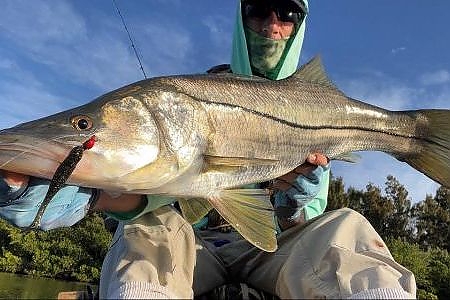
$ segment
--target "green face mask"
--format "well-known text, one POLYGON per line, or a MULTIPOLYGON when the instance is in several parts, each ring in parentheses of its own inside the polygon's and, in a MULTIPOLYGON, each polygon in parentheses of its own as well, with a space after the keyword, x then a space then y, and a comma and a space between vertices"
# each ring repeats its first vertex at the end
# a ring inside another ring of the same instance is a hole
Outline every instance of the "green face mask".
POLYGON ((272 74, 275 70, 282 56, 288 42, 290 38, 282 39, 274 39, 266 38, 258 34, 249 28, 245 27, 244 29, 246 37, 249 56, 249 58, 252 69, 258 73, 266 77, 271 77, 270 74, 272 74))

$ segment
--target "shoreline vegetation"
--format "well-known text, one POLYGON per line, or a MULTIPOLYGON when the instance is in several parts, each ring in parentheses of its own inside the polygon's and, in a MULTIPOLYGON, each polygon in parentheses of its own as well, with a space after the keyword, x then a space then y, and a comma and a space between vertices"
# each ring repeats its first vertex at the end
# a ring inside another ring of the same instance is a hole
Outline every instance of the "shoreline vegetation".
POLYGON ((30 275, 25 275, 0 272, 0 299, 58 299, 59 292, 64 292, 68 290, 80 290, 87 291, 89 285, 92 290, 96 290, 95 286, 89 284, 72 281, 64 281, 56 279, 43 277, 37 277, 30 275))
MULTIPOLYGON (((330 182, 328 205, 327 210, 332 210, 347 207, 354 209, 366 217, 386 243, 396 261, 413 272, 416 278, 419 299, 450 299, 450 190, 442 187, 438 189, 435 195, 430 195, 412 205, 407 190, 392 176, 388 176, 383 190, 379 187, 369 183, 364 191, 352 188, 345 189, 342 178, 332 178, 330 182)), ((106 254, 112 235, 105 227, 104 216, 98 213, 93 213, 71 228, 63 228, 46 232, 36 231, 25 233, 0 219, 0 272, 21 274, 94 284, 98 284, 103 259, 106 254)))

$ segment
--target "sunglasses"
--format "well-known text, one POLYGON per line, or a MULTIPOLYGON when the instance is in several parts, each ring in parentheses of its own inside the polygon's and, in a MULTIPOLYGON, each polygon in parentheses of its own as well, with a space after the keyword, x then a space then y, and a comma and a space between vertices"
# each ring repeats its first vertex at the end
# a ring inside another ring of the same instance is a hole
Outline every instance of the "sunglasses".
POLYGON ((248 0, 250 1, 243 1, 242 9, 244 18, 248 18, 265 19, 270 16, 273 11, 279 20, 283 22, 290 22, 296 24, 302 23, 306 15, 306 13, 304 9, 292 4, 288 1, 285 1, 274 3, 274 1, 248 0))

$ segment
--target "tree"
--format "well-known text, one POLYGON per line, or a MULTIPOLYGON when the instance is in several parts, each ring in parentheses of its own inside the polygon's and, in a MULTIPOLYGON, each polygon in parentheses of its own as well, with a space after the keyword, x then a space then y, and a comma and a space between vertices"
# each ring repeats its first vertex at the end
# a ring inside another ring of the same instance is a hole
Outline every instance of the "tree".
POLYGON ((331 178, 329 186, 329 190, 327 207, 327 211, 329 211, 349 206, 349 202, 347 194, 346 194, 344 185, 342 177, 334 178, 332 175, 331 178))
POLYGON ((370 183, 366 187, 366 191, 363 193, 361 201, 361 209, 360 213, 364 215, 382 238, 385 239, 388 237, 389 230, 388 229, 388 224, 386 221, 389 217, 393 213, 394 209, 392 202, 387 201, 386 197, 383 197, 380 188, 370 183))
POLYGON ((385 184, 386 201, 389 201, 392 205, 392 212, 386 217, 386 230, 385 234, 391 238, 403 238, 401 239, 412 241, 412 229, 410 220, 411 208, 411 201, 407 197, 408 193, 404 186, 400 184, 398 180, 391 175, 389 175, 385 184))
POLYGON ((413 214, 415 218, 417 234, 416 234, 418 243, 424 248, 437 247, 450 251, 450 195, 449 190, 441 186, 437 191, 434 198, 428 195, 424 201, 416 204, 413 208, 413 214))
POLYGON ((365 206, 364 201, 364 193, 362 190, 358 190, 352 187, 350 187, 347 192, 348 201, 349 201, 348 207, 352 208, 353 210, 357 211, 362 214, 363 214, 363 207, 365 206))
POLYGON ((0 240, 2 244, 0 255, 0 271, 19 273, 71 280, 96 282, 99 278, 101 266, 112 235, 105 229, 102 217, 96 214, 92 214, 72 228, 63 228, 44 232, 38 231, 24 232, 0 220, 0 240))

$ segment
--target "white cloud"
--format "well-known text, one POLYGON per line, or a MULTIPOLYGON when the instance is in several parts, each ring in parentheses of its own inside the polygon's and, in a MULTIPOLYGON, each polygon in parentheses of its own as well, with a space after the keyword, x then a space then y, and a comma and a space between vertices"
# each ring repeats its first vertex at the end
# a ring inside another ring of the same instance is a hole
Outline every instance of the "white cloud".
POLYGON ((3 118, 0 118, 0 128, 10 127, 19 123, 29 121, 49 115, 69 108, 70 103, 43 89, 38 85, 30 85, 24 86, 23 83, 11 81, 2 82, 0 88, 2 95, 2 99, 0 109, 0 114, 3 118))
POLYGON ((221 15, 216 15, 212 16, 207 16, 202 20, 202 24, 207 27, 211 43, 210 48, 216 51, 211 51, 210 55, 212 60, 221 64, 225 62, 229 62, 230 58, 232 39, 232 31, 229 30, 234 27, 231 26, 231 20, 221 15))
POLYGON ((441 84, 450 83, 450 72, 446 70, 438 70, 434 72, 429 72, 422 75, 420 79, 422 84, 427 85, 437 85, 441 84))
MULTIPOLYGON (((71 89, 90 88, 89 94, 96 96, 142 78, 136 59, 121 24, 112 20, 101 12, 92 10, 89 15, 80 15, 67 1, 40 1, 9 1, 2 3, 3 7, 0 11, 0 42, 11 44, 15 52, 7 52, 7 48, 0 49, 0 93, 2 93, 0 111, 0 129, 57 112, 79 104, 85 103, 92 99, 75 99, 64 89, 68 82, 71 89), (96 29, 92 30, 87 28, 87 18, 95 18, 96 29), (46 76, 40 77, 40 72, 45 72, 46 76), (52 84, 52 80, 57 80, 57 84, 52 84)), ((147 20, 134 28, 137 35, 145 42, 139 47, 151 50, 143 54, 148 64, 145 69, 155 76, 170 71, 179 73, 182 66, 186 64, 192 45, 189 32, 182 28, 161 23, 154 19, 152 24, 147 20)))
POLYGON ((2 1, 2 8, 0 11, 0 27, 3 33, 20 46, 29 51, 41 52, 41 48, 57 40, 59 44, 71 44, 74 39, 79 40, 85 37, 87 30, 83 19, 75 13, 69 3, 65 1, 45 1, 35 0, 33 1, 19 0, 2 1))
POLYGON ((69 78, 71 77, 76 81, 82 84, 92 85, 103 91, 111 90, 125 84, 140 79, 139 69, 136 66, 136 61, 127 45, 109 35, 103 34, 98 34, 92 39, 86 41, 82 44, 76 44, 71 48, 63 47, 47 48, 48 51, 56 55, 44 57, 46 63, 69 78))
POLYGON ((68 107, 71 103, 60 99, 52 94, 31 71, 24 69, 15 61, 11 58, 7 57, 5 53, 1 54, 5 56, 0 60, 0 91, 1 95, 0 116, 0 128, 9 127, 20 123, 38 118, 51 114, 68 107))
POLYGON ((447 85, 437 91, 427 99, 424 99, 424 101, 429 101, 430 99, 433 104, 433 108, 435 108, 450 109, 450 86, 447 85))
POLYGON ((0 59, 0 78, 3 80, 0 83, 0 85, 9 86, 12 81, 22 82, 25 87, 31 86, 35 87, 40 85, 39 81, 31 71, 23 70, 17 62, 11 58, 5 57, 7 54, 0 52, 0 55, 5 56, 0 59))
POLYGON ((229 19, 222 16, 217 15, 215 16, 207 16, 202 20, 202 24, 206 26, 208 28, 210 35, 211 40, 215 43, 216 46, 222 46, 230 41, 231 41, 231 36, 229 32, 225 32, 223 24, 227 23, 229 19))
POLYGON ((15 62, 12 60, 7 58, 1 57, 0 58, 0 69, 3 69, 4 72, 9 72, 14 68, 15 62))
POLYGON ((391 53, 395 55, 396 54, 398 53, 406 50, 406 47, 399 47, 391 49, 391 53))
MULTIPOLYGON (((89 15, 81 15, 67 1, 7 1, 0 13, 0 40, 10 44, 16 49, 14 53, 8 53, 6 48, 0 50, 0 93, 2 93, 0 111, 0 128, 10 127, 19 123, 45 116, 87 102, 92 99, 75 99, 68 91, 62 90, 69 82, 69 88, 83 89, 87 87, 91 90, 86 94, 98 96, 103 93, 143 78, 121 23, 112 20, 101 12, 92 10, 89 15), (87 18, 95 18, 96 29, 92 30, 87 28, 87 18), (45 72, 46 76, 40 77, 40 72, 45 72), (57 80, 57 84, 52 84, 52 80, 57 80)), ((134 31, 143 43, 136 45, 149 50, 143 54, 147 75, 152 76, 173 72, 179 73, 184 65, 187 71, 188 56, 193 49, 190 34, 186 29, 169 24, 168 20, 160 21, 156 19, 151 22, 146 20, 133 27, 134 31)))
MULTIPOLYGON (((409 82, 404 82, 397 78, 393 78, 389 75, 379 71, 363 71, 358 78, 343 79, 339 81, 338 86, 350 97, 390 110, 403 110, 433 108, 440 108, 449 109, 450 89, 450 85, 444 85, 437 87, 423 84, 423 76, 418 76, 417 80, 418 84, 413 85, 409 82)), ((440 75, 441 81, 446 76, 440 75)))
POLYGON ((95 31, 88 30, 85 19, 66 1, 7 1, 5 7, 0 12, 0 37, 7 39, 19 49, 25 57, 33 60, 38 64, 46 66, 50 68, 64 79, 90 85, 102 91, 109 90, 138 79, 139 71, 135 66, 134 56, 126 43, 118 38, 120 28, 111 26, 112 23, 99 18, 98 27, 95 31))
POLYGON ((142 56, 143 56, 150 74, 153 76, 163 74, 178 74, 188 70, 193 63, 189 59, 194 47, 190 32, 184 28, 175 24, 165 24, 168 20, 154 20, 153 22, 140 25, 138 29, 140 40, 144 42, 139 48, 146 49, 142 56))
POLYGON ((386 81, 382 80, 378 77, 370 77, 372 78, 358 79, 353 79, 342 82, 342 88, 345 92, 349 96, 371 104, 376 105, 389 110, 398 110, 412 107, 414 100, 423 95, 423 90, 419 89, 411 88, 403 84, 393 81, 388 80, 386 81))

